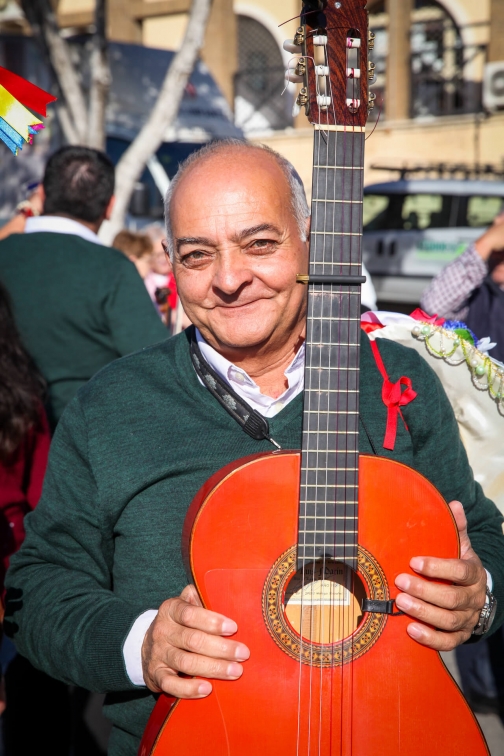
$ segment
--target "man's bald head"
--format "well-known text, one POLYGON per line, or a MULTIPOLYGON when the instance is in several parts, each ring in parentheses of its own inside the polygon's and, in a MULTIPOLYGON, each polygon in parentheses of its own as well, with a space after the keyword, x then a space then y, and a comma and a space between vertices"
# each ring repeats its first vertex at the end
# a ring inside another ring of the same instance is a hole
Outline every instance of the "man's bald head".
POLYGON ((180 165, 176 175, 171 182, 165 198, 165 214, 167 243, 170 256, 172 262, 175 250, 170 212, 173 197, 180 182, 192 169, 215 157, 228 157, 232 160, 238 158, 240 152, 249 155, 256 153, 262 157, 269 156, 274 160, 286 178, 290 193, 291 206, 299 231, 300 239, 306 242, 306 219, 310 217, 310 213, 302 180, 292 164, 278 153, 266 146, 252 144, 236 139, 226 139, 213 142, 193 153, 180 165))

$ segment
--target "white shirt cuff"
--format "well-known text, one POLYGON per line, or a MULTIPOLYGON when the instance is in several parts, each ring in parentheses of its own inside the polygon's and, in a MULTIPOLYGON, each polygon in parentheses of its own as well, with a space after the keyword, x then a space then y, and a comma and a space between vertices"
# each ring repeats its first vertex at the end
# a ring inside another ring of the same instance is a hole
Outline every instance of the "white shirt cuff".
POLYGON ((487 575, 487 587, 490 592, 492 592, 493 588, 493 580, 491 575, 488 570, 485 569, 485 571, 487 575))
POLYGON ((145 686, 142 663, 142 645, 147 631, 159 611, 152 609, 144 612, 136 619, 123 645, 123 655, 126 671, 132 683, 138 686, 145 686))

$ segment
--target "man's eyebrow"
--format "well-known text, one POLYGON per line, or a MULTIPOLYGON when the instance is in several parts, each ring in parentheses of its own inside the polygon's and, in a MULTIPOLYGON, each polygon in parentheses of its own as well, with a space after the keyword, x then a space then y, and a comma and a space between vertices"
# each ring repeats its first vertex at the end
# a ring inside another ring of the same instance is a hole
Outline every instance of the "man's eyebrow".
POLYGON ((176 239, 176 244, 177 250, 183 245, 194 245, 215 246, 214 242, 209 239, 205 237, 181 237, 176 239))
POLYGON ((264 223, 242 230, 236 234, 232 239, 239 242, 248 237, 265 231, 275 233, 273 234, 281 235, 281 231, 278 227, 273 224, 268 223, 264 223))

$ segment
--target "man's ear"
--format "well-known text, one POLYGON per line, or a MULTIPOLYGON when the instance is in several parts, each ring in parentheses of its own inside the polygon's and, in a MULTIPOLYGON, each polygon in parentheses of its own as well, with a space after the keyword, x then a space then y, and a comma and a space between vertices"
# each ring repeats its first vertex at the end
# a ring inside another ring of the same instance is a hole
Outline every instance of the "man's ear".
POLYGON ((115 195, 112 195, 106 208, 104 215, 104 220, 110 220, 116 200, 115 195))

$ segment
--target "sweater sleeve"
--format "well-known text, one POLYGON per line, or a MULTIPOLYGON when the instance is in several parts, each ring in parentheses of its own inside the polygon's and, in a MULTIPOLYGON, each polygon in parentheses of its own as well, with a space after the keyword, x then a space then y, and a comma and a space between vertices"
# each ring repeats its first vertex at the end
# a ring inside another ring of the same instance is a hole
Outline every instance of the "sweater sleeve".
POLYGON ((464 319, 467 315, 468 310, 466 303, 472 292, 481 285, 488 271, 485 263, 472 244, 471 244, 464 253, 447 265, 432 281, 422 294, 420 305, 426 312, 448 318, 464 319))
POLYGON ((413 385, 419 387, 419 397, 404 408, 403 413, 410 430, 414 453, 414 468, 430 480, 448 501, 457 500, 463 504, 468 523, 468 531, 473 548, 493 578, 493 591, 498 601, 498 609, 493 631, 504 622, 504 550, 503 517, 493 502, 485 496, 481 487, 474 479, 465 449, 462 443, 453 409, 438 377, 425 360, 415 353, 414 357, 418 364, 413 373, 413 385))
POLYGON ((21 549, 14 557, 8 574, 5 630, 14 640, 19 651, 36 666, 57 679, 97 691, 124 691, 134 687, 126 673, 122 652, 123 644, 138 614, 139 610, 112 594, 113 533, 103 528, 99 496, 88 453, 86 421, 77 396, 67 408, 58 426, 51 448, 47 473, 40 503, 26 519, 26 539, 21 549))
POLYGON ((124 258, 117 267, 117 275, 114 281, 105 305, 105 312, 115 348, 122 357, 126 355, 163 340, 168 337, 167 329, 162 323, 144 284, 133 263, 124 258))

